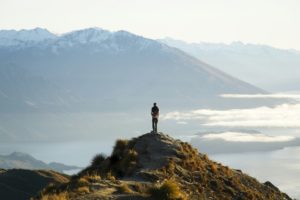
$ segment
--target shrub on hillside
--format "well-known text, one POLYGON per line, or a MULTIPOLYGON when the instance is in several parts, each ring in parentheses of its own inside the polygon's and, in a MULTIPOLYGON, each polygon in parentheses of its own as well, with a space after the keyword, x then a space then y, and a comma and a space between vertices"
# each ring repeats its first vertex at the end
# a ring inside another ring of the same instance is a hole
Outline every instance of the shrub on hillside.
POLYGON ((42 196, 40 200, 69 200, 68 194, 65 192, 61 192, 63 193, 55 194, 51 194, 42 196))
POLYGON ((175 181, 171 180, 168 180, 163 183, 163 184, 159 186, 155 186, 151 188, 150 188, 149 192, 151 196, 152 197, 157 200, 186 200, 186 198, 184 194, 181 191, 179 187, 175 181))
POLYGON ((90 192, 90 190, 88 186, 80 186, 82 187, 78 187, 75 191, 76 194, 86 194, 90 192))
POLYGON ((128 144, 128 140, 124 140, 118 139, 116 142, 115 146, 114 147, 112 155, 118 155, 122 154, 122 153, 126 148, 128 144))
POLYGON ((133 192, 130 187, 126 184, 122 184, 122 185, 118 187, 118 192, 128 194, 134 193, 133 192))
POLYGON ((95 156, 94 157, 91 162, 91 166, 96 167, 102 166, 100 165, 105 161, 106 157, 104 154, 98 154, 95 156))

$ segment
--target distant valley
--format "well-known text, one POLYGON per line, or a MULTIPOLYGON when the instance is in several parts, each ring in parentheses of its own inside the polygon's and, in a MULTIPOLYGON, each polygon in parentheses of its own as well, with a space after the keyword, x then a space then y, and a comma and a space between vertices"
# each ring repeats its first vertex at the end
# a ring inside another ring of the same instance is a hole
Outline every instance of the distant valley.
POLYGON ((58 172, 62 172, 70 170, 82 169, 81 168, 77 166, 73 166, 62 164, 63 163, 52 162, 48 164, 42 161, 36 159, 30 155, 28 154, 17 152, 15 152, 8 155, 0 155, 0 168, 5 169, 23 169, 38 170, 45 169, 50 170, 54 170, 58 172))

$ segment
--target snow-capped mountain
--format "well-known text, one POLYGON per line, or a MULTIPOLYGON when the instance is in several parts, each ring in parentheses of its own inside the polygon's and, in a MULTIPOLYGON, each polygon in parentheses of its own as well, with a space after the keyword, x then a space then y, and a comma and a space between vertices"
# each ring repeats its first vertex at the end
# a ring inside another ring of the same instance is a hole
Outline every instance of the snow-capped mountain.
MULTIPOLYGON (((200 108, 215 108, 250 107, 262 105, 275 105, 278 101, 264 99, 247 101, 237 99, 233 100, 220 97, 222 93, 265 93, 265 91, 231 76, 177 49, 153 40, 149 39, 124 31, 112 32, 96 28, 90 28, 50 37, 23 45, 0 46, 0 141, 8 141, 18 137, 21 132, 26 140, 31 138, 35 140, 52 138, 73 137, 79 137, 84 133, 97 133, 102 125, 101 129, 105 130, 110 134, 113 128, 107 127, 118 118, 122 122, 128 121, 127 117, 114 116, 110 119, 111 115, 104 117, 99 124, 99 116, 93 113, 139 113, 134 116, 144 115, 145 110, 156 100, 164 111, 200 108)), ((137 129, 136 124, 132 127, 126 124, 130 133, 137 129)))
POLYGON ((214 66, 221 70, 241 79, 270 91, 278 92, 295 91, 300 91, 300 72, 299 68, 300 64, 300 51, 279 49, 264 45, 246 44, 239 42, 234 42, 230 44, 214 43, 188 43, 170 38, 166 38, 159 41, 170 46, 175 47, 184 51, 189 54, 214 66), (268 78, 264 77, 267 73, 268 78))
POLYGON ((119 31, 113 32, 99 28, 89 28, 70 32, 60 35, 54 34, 45 29, 39 28, 34 29, 26 30, 15 31, 17 30, 0 30, 0 48, 13 47, 17 49, 26 45, 26 48, 33 47, 46 48, 50 48, 55 49, 56 54, 58 49, 62 50, 66 48, 73 48, 78 46, 96 44, 97 46, 92 47, 95 49, 114 50, 112 51, 121 50, 121 46, 128 48, 133 44, 140 44, 139 50, 140 50, 152 44, 156 44, 157 43, 142 37, 138 37, 133 34, 123 30, 119 31))
POLYGON ((167 102, 181 101, 184 99, 195 102, 202 101, 202 105, 207 106, 213 101, 207 99, 209 96, 221 100, 218 95, 222 93, 254 93, 263 91, 228 75, 190 56, 179 50, 153 40, 149 39, 124 31, 120 31, 112 32, 97 28, 89 28, 68 33, 43 40, 33 39, 36 31, 28 30, 28 41, 37 41, 24 48, 7 48, 3 45, 0 52, 1 66, 11 63, 25 69, 34 77, 40 77, 56 84, 68 91, 72 91, 75 96, 84 97, 91 105, 93 101, 101 102, 104 98, 111 102, 120 97, 127 100, 133 95, 141 94, 140 99, 146 100, 154 97, 167 102), (94 89, 107 92, 105 97, 97 93, 94 89), (182 97, 179 101, 178 96, 182 97))
POLYGON ((60 37, 59 37, 54 40, 46 41, 48 42, 39 45, 44 46, 51 47, 57 54, 59 50, 63 50, 70 47, 75 48, 85 46, 93 45, 91 53, 101 51, 108 51, 112 53, 115 53, 119 51, 123 51, 130 48, 134 45, 136 45, 134 50, 141 50, 149 45, 157 45, 157 43, 142 37, 137 36, 126 31, 121 31, 111 32, 103 29, 97 28, 90 28, 86 29, 80 30, 64 34, 60 37))
POLYGON ((36 29, 26 30, 22 30, 18 31, 14 30, 0 30, 0 46, 7 46, 5 47, 12 46, 18 46, 30 43, 30 44, 40 42, 49 39, 53 39, 57 37, 56 35, 52 33, 45 29, 39 28, 34 28, 36 29))

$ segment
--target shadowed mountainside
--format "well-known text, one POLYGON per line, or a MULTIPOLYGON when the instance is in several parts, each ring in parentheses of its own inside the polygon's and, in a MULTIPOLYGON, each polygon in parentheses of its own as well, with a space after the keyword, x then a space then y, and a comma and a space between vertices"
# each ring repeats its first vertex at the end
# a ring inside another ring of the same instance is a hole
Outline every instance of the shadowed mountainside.
POLYGON ((1 199, 12 200, 26 200, 30 199, 30 197, 34 196, 37 192, 46 186, 50 183, 63 183, 68 182, 69 178, 68 176, 52 171, 39 170, 35 171, 31 170, 16 169, 6 170, 0 169, 0 193, 1 199))

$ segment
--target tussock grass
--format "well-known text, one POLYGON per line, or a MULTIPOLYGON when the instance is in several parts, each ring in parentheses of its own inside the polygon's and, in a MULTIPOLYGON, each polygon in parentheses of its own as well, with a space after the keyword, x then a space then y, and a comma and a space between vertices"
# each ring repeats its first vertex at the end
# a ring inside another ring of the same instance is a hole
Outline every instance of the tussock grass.
POLYGON ((91 162, 91 166, 96 167, 100 167, 106 159, 107 157, 103 154, 98 154, 96 155, 95 155, 91 162))
POLYGON ((218 166, 216 164, 212 163, 208 166, 210 167, 210 171, 215 174, 218 172, 218 166))
POLYGON ((166 180, 162 185, 156 186, 153 187, 149 189, 150 196, 157 200, 187 200, 184 194, 180 189, 176 182, 172 180, 166 180))
POLYGON ((78 187, 74 192, 78 194, 86 194, 90 192, 90 190, 88 186, 80 186, 82 187, 78 187))
POLYGON ((116 179, 114 175, 113 175, 111 171, 109 171, 106 176, 107 179, 112 181, 116 181, 116 179))
POLYGON ((122 193, 129 194, 133 193, 132 189, 126 184, 122 184, 118 189, 119 192, 122 193))
POLYGON ((122 154, 122 153, 126 148, 128 144, 128 140, 124 140, 118 139, 115 144, 112 155, 118 155, 122 154))
POLYGON ((85 177, 79 177, 81 178, 77 179, 75 183, 76 187, 80 187, 89 185, 89 179, 88 181, 87 176, 83 176, 85 177))
POLYGON ((54 194, 46 195, 42 196, 40 200, 69 200, 69 198, 67 192, 63 192, 58 194, 54 194))

